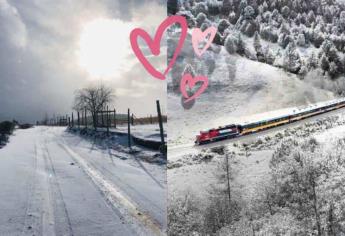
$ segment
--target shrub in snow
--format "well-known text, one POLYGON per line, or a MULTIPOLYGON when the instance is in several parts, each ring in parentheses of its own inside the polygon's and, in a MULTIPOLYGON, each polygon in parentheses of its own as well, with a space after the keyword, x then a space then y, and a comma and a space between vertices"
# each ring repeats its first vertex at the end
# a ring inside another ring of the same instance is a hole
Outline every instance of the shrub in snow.
POLYGON ((236 44, 232 35, 228 35, 225 40, 224 46, 228 53, 231 54, 235 54, 237 50, 236 45, 236 44))

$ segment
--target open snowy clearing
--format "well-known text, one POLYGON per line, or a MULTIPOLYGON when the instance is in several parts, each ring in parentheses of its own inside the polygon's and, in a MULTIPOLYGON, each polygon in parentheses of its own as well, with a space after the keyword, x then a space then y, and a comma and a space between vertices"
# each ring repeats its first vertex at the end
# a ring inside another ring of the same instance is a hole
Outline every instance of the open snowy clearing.
POLYGON ((134 155, 106 148, 102 148, 75 135, 65 132, 65 128, 37 127, 27 130, 16 130, 9 143, 0 152, 0 183, 2 187, 0 194, 0 231, 1 235, 149 235, 156 235, 163 234, 166 229, 166 187, 165 166, 144 162, 134 155))

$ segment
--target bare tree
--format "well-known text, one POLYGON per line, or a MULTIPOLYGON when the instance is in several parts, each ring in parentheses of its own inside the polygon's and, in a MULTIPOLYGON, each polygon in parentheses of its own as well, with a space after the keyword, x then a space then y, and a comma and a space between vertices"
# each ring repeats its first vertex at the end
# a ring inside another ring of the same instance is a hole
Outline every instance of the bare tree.
POLYGON ((97 113, 105 109, 106 105, 113 101, 114 97, 114 93, 112 89, 103 85, 98 85, 96 86, 90 86, 76 91, 75 94, 74 109, 78 111, 84 111, 85 109, 91 113, 94 128, 96 131, 98 121, 97 117, 97 113))

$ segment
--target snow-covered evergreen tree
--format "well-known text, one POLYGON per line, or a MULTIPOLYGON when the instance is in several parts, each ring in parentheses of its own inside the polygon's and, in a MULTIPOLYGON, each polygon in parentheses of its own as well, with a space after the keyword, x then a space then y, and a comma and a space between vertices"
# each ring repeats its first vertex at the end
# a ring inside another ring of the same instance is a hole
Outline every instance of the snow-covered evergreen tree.
POLYGON ((201 13, 198 14, 196 18, 197 26, 198 27, 200 28, 203 23, 204 23, 207 18, 206 14, 201 12, 201 13))
POLYGON ((323 71, 326 72, 329 70, 330 66, 327 56, 326 57, 325 53, 323 53, 320 60, 320 65, 323 71))
POLYGON ((245 55, 246 44, 245 43, 241 36, 241 34, 238 34, 236 48, 236 52, 240 55, 245 55))
POLYGON ((303 33, 299 33, 301 34, 298 34, 297 43, 297 45, 301 47, 305 47, 306 45, 305 35, 303 33))
POLYGON ((301 67, 301 59, 299 54, 297 51, 296 46, 294 41, 293 41, 289 43, 285 51, 283 59, 284 67, 286 70, 292 73, 298 73, 301 67))
POLYGON ((226 39, 225 40, 224 46, 228 53, 233 54, 235 54, 237 50, 236 44, 232 35, 228 35, 226 39))

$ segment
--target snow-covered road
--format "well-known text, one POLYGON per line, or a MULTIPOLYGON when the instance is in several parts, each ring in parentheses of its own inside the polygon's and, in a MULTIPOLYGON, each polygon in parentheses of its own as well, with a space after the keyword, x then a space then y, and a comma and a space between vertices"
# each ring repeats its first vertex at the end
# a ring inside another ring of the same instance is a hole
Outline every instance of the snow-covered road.
POLYGON ((105 148, 101 148, 96 145, 77 136, 66 132, 64 128, 39 127, 25 130, 17 130, 7 146, 0 150, 0 235, 155 235, 164 234, 166 227, 166 171, 164 165, 150 164, 139 159, 132 155, 105 148))

